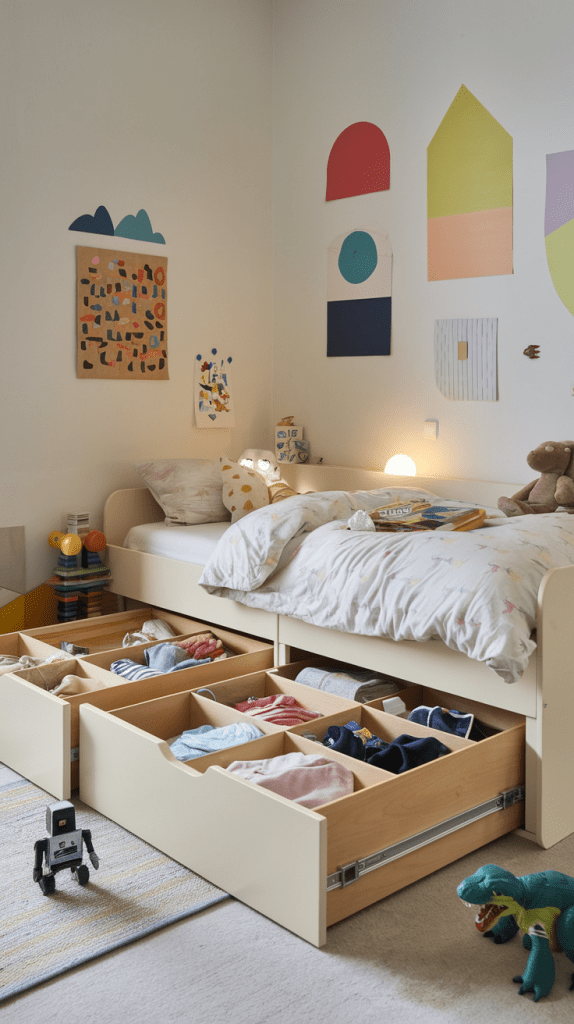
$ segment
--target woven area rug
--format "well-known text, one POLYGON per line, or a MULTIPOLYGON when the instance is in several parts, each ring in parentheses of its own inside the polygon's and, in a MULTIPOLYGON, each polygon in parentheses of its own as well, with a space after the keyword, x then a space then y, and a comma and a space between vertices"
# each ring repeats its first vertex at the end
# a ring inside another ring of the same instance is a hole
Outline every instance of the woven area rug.
POLYGON ((0 827, 3 883, 0 887, 0 1002, 77 966, 227 899, 228 895, 75 799, 77 829, 91 829, 94 848, 100 862, 99 869, 95 871, 84 848, 84 862, 90 870, 90 880, 84 888, 68 870, 56 873, 56 891, 46 897, 32 878, 35 841, 46 837, 46 807, 55 799, 0 764, 0 827))

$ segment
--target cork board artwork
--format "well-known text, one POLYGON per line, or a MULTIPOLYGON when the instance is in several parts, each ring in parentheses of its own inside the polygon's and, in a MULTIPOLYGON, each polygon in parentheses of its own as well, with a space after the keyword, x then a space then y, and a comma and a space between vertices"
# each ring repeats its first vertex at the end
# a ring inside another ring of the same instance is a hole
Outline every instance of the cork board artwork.
POLYGON ((167 260, 165 256, 155 256, 88 247, 77 247, 77 378, 137 380, 169 380, 167 348, 167 260))

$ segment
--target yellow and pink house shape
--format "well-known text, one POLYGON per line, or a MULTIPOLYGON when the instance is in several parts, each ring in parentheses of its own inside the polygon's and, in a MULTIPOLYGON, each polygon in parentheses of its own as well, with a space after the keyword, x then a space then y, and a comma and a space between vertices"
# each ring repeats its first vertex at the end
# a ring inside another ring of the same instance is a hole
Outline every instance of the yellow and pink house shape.
POLYGON ((427 155, 428 277, 428 281, 509 274, 513 274, 513 146, 512 137, 463 84, 457 94, 429 145, 427 155))

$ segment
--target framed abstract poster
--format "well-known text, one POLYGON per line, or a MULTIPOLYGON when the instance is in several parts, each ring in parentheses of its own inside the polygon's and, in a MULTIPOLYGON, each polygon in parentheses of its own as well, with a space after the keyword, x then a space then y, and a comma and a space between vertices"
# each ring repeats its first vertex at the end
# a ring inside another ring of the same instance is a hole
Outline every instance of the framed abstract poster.
POLYGON ((219 355, 217 349, 213 348, 209 355, 204 357, 201 353, 197 354, 195 364, 194 394, 195 398, 194 402, 197 427, 222 427, 231 428, 235 427, 235 421, 230 372, 231 357, 226 358, 219 355))
POLYGON ((444 396, 452 400, 463 401, 498 401, 497 365, 498 318, 461 318, 435 321, 434 353, 435 357, 435 383, 444 396))
POLYGON ((137 380, 169 380, 167 345, 167 258, 90 247, 77 247, 77 378, 137 380))

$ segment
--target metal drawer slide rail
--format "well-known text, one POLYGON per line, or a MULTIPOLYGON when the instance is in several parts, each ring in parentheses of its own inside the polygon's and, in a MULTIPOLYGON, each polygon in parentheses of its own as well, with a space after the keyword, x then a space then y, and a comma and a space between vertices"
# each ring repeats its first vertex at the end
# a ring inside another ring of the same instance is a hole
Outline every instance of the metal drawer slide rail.
POLYGON ((523 785, 503 792, 500 795, 395 844, 389 846, 368 856, 341 867, 327 877, 327 891, 347 886, 364 875, 392 861, 404 856, 495 812, 506 809, 525 799, 525 791, 523 785))

